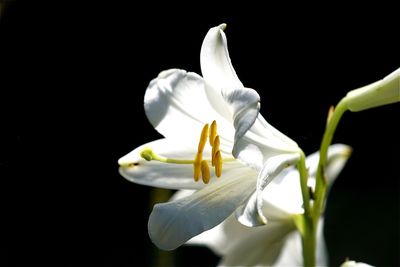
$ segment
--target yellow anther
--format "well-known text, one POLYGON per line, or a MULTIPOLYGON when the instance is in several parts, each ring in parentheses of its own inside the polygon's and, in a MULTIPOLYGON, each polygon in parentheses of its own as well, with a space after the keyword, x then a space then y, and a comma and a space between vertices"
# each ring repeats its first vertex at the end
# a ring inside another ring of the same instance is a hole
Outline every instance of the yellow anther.
POLYGON ((215 159, 215 173, 217 177, 220 177, 222 173, 222 160, 221 153, 219 150, 216 152, 215 159))
POLYGON ((214 140, 211 154, 212 160, 212 166, 215 166, 215 156, 217 151, 219 151, 220 141, 219 136, 217 135, 214 140))
POLYGON ((209 140, 210 145, 213 146, 215 137, 216 137, 217 133, 217 125, 215 120, 214 120, 211 125, 210 127, 209 140))
POLYGON ((202 160, 201 163, 201 169, 202 179, 205 184, 209 184, 208 183, 210 180, 210 172, 209 167, 206 160, 202 160))
POLYGON ((202 153, 204 149, 207 139, 208 135, 208 128, 209 128, 208 124, 205 124, 202 130, 199 143, 198 146, 198 153, 202 153))
POLYGON ((202 160, 202 153, 197 152, 193 165, 194 171, 194 180, 197 182, 199 180, 201 172, 202 160))

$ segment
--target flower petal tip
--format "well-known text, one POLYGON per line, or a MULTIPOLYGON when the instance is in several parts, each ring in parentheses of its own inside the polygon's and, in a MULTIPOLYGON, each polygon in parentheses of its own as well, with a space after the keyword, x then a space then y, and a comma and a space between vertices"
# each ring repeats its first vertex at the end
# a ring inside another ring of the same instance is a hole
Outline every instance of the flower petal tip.
POLYGON ((148 224, 148 234, 150 238, 154 245, 163 250, 168 251, 175 249, 180 246, 182 242, 169 238, 170 236, 166 235, 166 233, 163 229, 163 222, 169 218, 164 214, 168 211, 162 208, 163 204, 156 204, 153 208, 153 210, 149 217, 148 224))
POLYGON ((347 158, 348 158, 352 155, 353 151, 352 147, 348 146, 347 146, 345 150, 344 150, 342 155, 347 158))
POLYGON ((139 165, 139 163, 133 159, 129 157, 123 156, 118 160, 118 164, 121 169, 128 169, 139 165))
POLYGON ((258 220, 259 218, 260 225, 266 225, 268 222, 267 218, 262 214, 262 211, 259 211, 258 216, 258 220))
POLYGON ((257 220, 247 218, 244 216, 238 216, 237 218, 238 222, 244 226, 249 227, 254 227, 266 225, 268 222, 268 220, 263 216, 257 216, 257 220))
POLYGON ((344 144, 334 144, 332 145, 331 145, 328 152, 328 156, 332 157, 337 156, 345 158, 349 158, 352 154, 353 153, 353 149, 351 146, 344 144))

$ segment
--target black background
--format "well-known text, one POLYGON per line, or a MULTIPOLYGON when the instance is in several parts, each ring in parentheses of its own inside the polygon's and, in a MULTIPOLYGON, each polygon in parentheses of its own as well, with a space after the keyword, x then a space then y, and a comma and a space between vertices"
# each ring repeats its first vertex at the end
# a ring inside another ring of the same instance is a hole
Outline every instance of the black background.
MULTIPOLYGON (((151 3, 146 5, 125 1, 13 1, 4 7, 0 24, 1 66, 1 137, 0 160, 3 202, 2 216, 5 247, 5 265, 14 266, 128 266, 156 264, 156 252, 147 235, 147 219, 151 209, 149 205, 150 188, 125 181, 118 173, 117 159, 139 145, 160 137, 146 120, 143 110, 143 98, 148 82, 162 70, 175 67, 200 73, 199 54, 201 43, 208 29, 223 22, 229 24, 226 30, 231 57, 236 70, 245 86, 256 89, 261 96, 263 116, 273 125, 292 138, 309 154, 318 149, 329 106, 338 102, 347 91, 380 79, 400 66, 398 43, 398 18, 393 7, 290 5, 286 3, 279 7, 225 4, 227 9, 217 10, 214 5, 179 5, 151 3)), ((339 265, 346 257, 380 266, 399 266, 399 129, 399 104, 356 113, 346 113, 337 131, 335 141, 352 145, 354 154, 333 188, 327 206, 326 235, 332 266, 339 265)), ((214 265, 219 259, 206 249, 182 247, 175 251, 175 266, 214 265)))

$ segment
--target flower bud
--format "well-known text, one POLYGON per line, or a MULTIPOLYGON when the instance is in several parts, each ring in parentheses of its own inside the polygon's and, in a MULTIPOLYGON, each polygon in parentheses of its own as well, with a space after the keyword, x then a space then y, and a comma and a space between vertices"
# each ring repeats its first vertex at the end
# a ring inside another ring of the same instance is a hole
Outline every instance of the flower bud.
POLYGON ((400 68, 399 68, 383 79, 363 87, 350 91, 345 97, 348 109, 354 112, 389 104, 394 103, 400 101, 400 68))

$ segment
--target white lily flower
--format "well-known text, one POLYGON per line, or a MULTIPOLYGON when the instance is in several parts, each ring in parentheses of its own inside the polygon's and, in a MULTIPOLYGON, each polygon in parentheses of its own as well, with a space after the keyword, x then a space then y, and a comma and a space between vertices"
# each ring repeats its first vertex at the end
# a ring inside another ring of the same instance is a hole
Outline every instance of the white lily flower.
POLYGON ((347 106, 351 111, 360 111, 371 108, 389 104, 399 102, 400 100, 400 68, 399 68, 387 76, 383 79, 376 82, 368 85, 361 88, 350 91, 345 97, 347 106))
MULTIPOLYGON (((263 192, 263 199, 264 203, 263 210, 269 221, 267 225, 251 228, 239 224, 232 215, 218 226, 195 237, 188 242, 189 245, 205 245, 223 258, 218 266, 303 266, 303 260, 300 232, 296 231, 294 219, 297 215, 303 213, 301 191, 298 170, 292 167, 282 172, 263 192)), ((351 147, 341 144, 330 145, 328 152, 328 159, 326 169, 328 184, 331 185, 343 168, 351 153, 351 147)), ((322 229, 323 220, 321 220, 317 234, 317 266, 327 266, 327 256, 322 229)), ((319 153, 315 153, 307 157, 306 163, 308 167, 310 176, 309 185, 313 189, 315 185, 315 176, 317 169, 319 157, 319 153)))
MULTIPOLYGON (((149 85, 145 95, 144 104, 146 115, 156 130, 166 138, 151 142, 137 148, 119 160, 121 175, 132 182, 151 186, 174 189, 197 189, 196 193, 188 197, 168 203, 155 205, 149 219, 149 234, 153 242, 159 247, 166 250, 174 249, 200 233, 212 228, 220 223, 247 201, 254 192, 258 183, 257 191, 261 191, 283 168, 295 163, 299 157, 299 149, 296 143, 274 128, 259 114, 259 96, 256 91, 244 87, 238 78, 233 68, 228 54, 226 37, 223 31, 225 24, 211 28, 204 39, 201 50, 201 66, 203 77, 191 72, 177 69, 171 69, 160 73, 149 85), (265 176, 259 176, 260 170, 265 176), (201 175, 203 182, 198 182, 201 175), (209 146, 206 142, 209 135, 209 146)), ((250 212, 245 209, 248 220, 259 221, 259 211, 250 212)))
POLYGON ((372 267, 374 266, 365 263, 359 262, 357 262, 348 260, 344 262, 340 267, 372 267))

